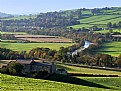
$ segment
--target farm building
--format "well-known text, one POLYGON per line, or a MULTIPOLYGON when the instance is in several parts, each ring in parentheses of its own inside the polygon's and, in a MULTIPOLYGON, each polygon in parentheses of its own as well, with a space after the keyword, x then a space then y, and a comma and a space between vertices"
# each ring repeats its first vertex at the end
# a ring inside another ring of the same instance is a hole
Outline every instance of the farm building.
MULTIPOLYGON (((43 71, 48 71, 48 73, 55 73, 56 71, 56 67, 54 63, 55 62, 48 63, 50 62, 37 62, 33 60, 18 60, 14 61, 10 61, 6 66, 12 63, 19 63, 23 65, 24 67, 23 71, 21 72, 25 74, 26 74, 30 72, 43 71)), ((2 66, 5 67, 5 65, 2 66)))
POLYGON ((112 35, 112 40, 117 41, 121 41, 121 35, 112 35))

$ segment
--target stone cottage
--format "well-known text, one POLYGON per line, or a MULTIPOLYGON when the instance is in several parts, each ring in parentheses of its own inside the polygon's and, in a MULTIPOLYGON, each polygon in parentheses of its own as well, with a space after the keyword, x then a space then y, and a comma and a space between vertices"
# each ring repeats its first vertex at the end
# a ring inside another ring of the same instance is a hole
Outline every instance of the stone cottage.
POLYGON ((19 63, 23 65, 24 67, 22 73, 26 74, 30 72, 44 71, 48 71, 48 73, 55 73, 56 71, 56 67, 54 63, 55 62, 39 62, 32 60, 15 60, 17 61, 12 61, 7 64, 9 65, 11 63, 19 63))

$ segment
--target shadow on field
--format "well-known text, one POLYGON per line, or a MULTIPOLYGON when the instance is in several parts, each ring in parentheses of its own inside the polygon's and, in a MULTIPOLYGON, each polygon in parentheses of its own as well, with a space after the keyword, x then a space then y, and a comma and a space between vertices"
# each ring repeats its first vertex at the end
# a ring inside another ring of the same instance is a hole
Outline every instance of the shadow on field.
POLYGON ((57 68, 63 68, 67 70, 74 70, 71 68, 67 67, 60 64, 61 65, 57 64, 56 63, 57 68))
POLYGON ((80 78, 73 77, 65 75, 60 75, 54 74, 52 75, 45 79, 47 79, 48 80, 61 82, 73 84, 86 86, 93 87, 101 88, 110 89, 110 88, 99 84, 87 81, 80 78))

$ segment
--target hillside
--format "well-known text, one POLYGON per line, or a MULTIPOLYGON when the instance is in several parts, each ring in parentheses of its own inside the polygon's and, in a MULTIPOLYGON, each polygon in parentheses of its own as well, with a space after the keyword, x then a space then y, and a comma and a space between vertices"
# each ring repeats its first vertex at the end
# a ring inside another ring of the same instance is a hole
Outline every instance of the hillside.
POLYGON ((108 84, 108 86, 106 83, 102 85, 100 84, 104 83, 103 80, 103 79, 98 78, 101 80, 97 82, 96 83, 97 84, 93 83, 93 81, 95 82, 95 79, 81 79, 80 78, 81 82, 88 82, 86 86, 85 87, 83 83, 79 83, 81 84, 80 85, 76 84, 65 83, 61 82, 46 80, 38 79, 29 78, 21 77, 13 76, 2 74, 0 74, 1 76, 1 90, 4 91, 18 90, 22 90, 31 91, 29 90, 36 91, 83 91, 81 90, 86 91, 109 91, 118 90, 116 91, 120 90, 120 86, 118 87, 117 88, 115 87, 119 85, 116 84, 120 81, 117 79, 121 79, 120 78, 116 78, 105 79, 106 81, 110 81, 110 79, 115 82, 115 85, 112 86, 112 84, 108 84), (116 81, 114 80, 118 80, 119 81, 116 81), (102 87, 100 88, 97 87, 102 87), (111 87, 110 89, 108 88, 111 87), (106 89, 107 88, 109 89, 106 89))
POLYGON ((30 78, 21 77, 13 76, 2 74, 0 74, 1 78, 1 90, 4 91, 18 90, 22 90, 31 91, 29 90, 36 91, 83 91, 81 90, 86 91, 111 91, 115 90, 116 91, 120 91, 121 89, 120 84, 121 78, 111 77, 103 78, 105 77, 99 77, 101 78, 97 77, 93 78, 94 77, 73 77, 61 75, 55 75, 54 77, 54 75, 48 78, 49 79, 51 80, 36 79, 30 78))
POLYGON ((106 42, 100 50, 99 53, 110 54, 108 55, 117 56, 118 57, 121 53, 121 42, 107 42, 107 44, 106 42))
POLYGON ((71 27, 75 29, 82 28, 82 27, 89 28, 93 26, 97 26, 97 27, 102 29, 107 28, 107 23, 111 22, 111 23, 115 24, 114 23, 118 24, 121 19, 121 7, 113 7, 109 8, 100 8, 88 9, 82 8, 84 9, 78 9, 68 10, 56 12, 57 11, 53 12, 41 13, 37 15, 31 15, 31 14, 27 16, 27 15, 12 17, 14 18, 9 18, 1 19, 0 23, 1 23, 3 27, 1 28, 4 28, 0 30, 5 31, 13 31, 13 29, 20 32, 20 31, 23 32, 34 30, 44 29, 51 28, 64 28, 68 27, 69 28, 71 27))
POLYGON ((17 20, 24 19, 28 19, 32 18, 32 19, 36 18, 37 15, 18 15, 20 16, 11 17, 0 19, 3 20, 17 20))
POLYGON ((13 15, 0 12, 0 18, 6 18, 15 17, 13 15))
POLYGON ((82 15, 81 19, 77 20, 80 21, 80 24, 71 26, 71 27, 76 28, 80 28, 84 27, 88 28, 97 25, 95 26, 106 28, 106 25, 108 22, 117 23, 121 20, 121 7, 114 7, 110 9, 98 9, 100 10, 99 13, 97 13, 94 15, 93 16, 91 10, 88 10, 82 11, 82 15), (85 19, 86 14, 87 16, 85 19))

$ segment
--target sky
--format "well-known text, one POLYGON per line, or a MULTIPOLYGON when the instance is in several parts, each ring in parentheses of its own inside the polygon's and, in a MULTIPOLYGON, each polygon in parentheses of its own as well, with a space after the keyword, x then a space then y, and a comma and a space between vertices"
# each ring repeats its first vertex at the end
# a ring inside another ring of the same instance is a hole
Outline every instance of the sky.
POLYGON ((33 13, 48 12, 54 11, 65 10, 73 9, 84 8, 92 8, 107 7, 121 6, 121 0, 0 0, 0 12, 2 12, 10 14, 29 14, 33 13))

